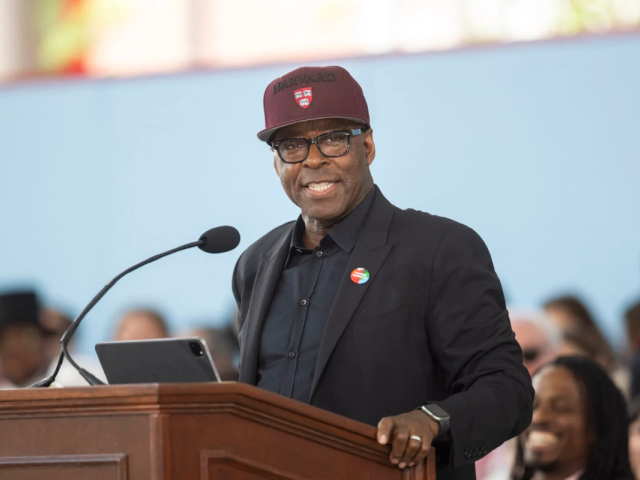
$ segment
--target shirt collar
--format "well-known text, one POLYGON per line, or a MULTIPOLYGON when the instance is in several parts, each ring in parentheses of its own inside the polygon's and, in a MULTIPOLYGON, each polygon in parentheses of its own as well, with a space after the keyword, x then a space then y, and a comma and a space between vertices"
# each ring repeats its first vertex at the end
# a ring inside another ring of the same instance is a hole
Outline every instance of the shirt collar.
MULTIPOLYGON (((362 201, 344 218, 327 234, 336 244, 346 252, 350 253, 355 246, 361 230, 374 199, 377 188, 375 184, 362 201)), ((292 233, 290 249, 307 250, 304 245, 303 238, 305 227, 301 214, 297 220, 292 233)), ((320 242, 322 244, 326 237, 320 242)))

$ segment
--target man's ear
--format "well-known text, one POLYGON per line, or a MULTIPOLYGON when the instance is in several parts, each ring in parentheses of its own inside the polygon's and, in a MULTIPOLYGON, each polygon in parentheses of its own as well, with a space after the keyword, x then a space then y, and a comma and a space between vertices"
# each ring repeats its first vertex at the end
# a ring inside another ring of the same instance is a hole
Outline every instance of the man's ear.
POLYGON ((366 156, 367 164, 370 166, 374 160, 376 151, 375 149, 375 145, 372 134, 373 130, 369 129, 364 135, 364 148, 366 156))

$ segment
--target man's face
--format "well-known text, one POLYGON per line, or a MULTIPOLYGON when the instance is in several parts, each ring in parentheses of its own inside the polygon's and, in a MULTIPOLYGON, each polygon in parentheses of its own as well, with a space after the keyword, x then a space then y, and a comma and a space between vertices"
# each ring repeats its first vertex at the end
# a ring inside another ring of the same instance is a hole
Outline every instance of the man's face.
MULTIPOLYGON (((327 224, 334 224, 356 207, 374 185, 369 168, 375 157, 375 148, 372 137, 372 131, 368 130, 360 135, 351 137, 349 152, 340 157, 330 158, 322 155, 316 145, 312 145, 307 158, 302 162, 291 165, 280 160, 278 153, 274 150, 274 166, 285 191, 294 204, 300 207, 305 222, 310 219, 327 224)), ((273 141, 299 137, 312 138, 328 132, 340 130, 349 130, 360 126, 342 119, 325 119, 303 122, 279 129, 274 136, 273 141)))
POLYGON ((33 381, 32 377, 42 368, 45 360, 42 346, 42 336, 39 330, 34 327, 25 325, 14 325, 2 330, 0 337, 0 366, 2 370, 2 376, 17 386, 25 386, 26 382, 33 381))
POLYGON ((531 322, 517 319, 512 322, 512 328, 515 334, 517 342, 520 344, 523 352, 523 363, 531 375, 542 365, 552 358, 554 352, 550 351, 547 339, 541 328, 531 322))
POLYGON ((523 434, 522 439, 524 446, 524 458, 526 466, 542 471, 563 473, 568 476, 585 467, 591 443, 592 435, 588 428, 586 417, 586 407, 581 387, 568 369, 554 366, 544 369, 534 376, 533 383, 536 392, 533 407, 533 416, 531 425, 523 434))

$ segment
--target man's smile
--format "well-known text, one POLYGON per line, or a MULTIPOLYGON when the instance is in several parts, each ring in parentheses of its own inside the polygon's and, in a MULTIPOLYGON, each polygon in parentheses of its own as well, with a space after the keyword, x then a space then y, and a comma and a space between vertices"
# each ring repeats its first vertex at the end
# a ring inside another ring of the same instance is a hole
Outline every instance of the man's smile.
POLYGON ((323 181, 321 182, 312 182, 304 186, 305 190, 315 197, 320 196, 324 196, 332 192, 335 186, 339 182, 331 181, 323 181))
POLYGON ((554 450, 559 446, 560 438, 556 434, 546 431, 535 430, 530 432, 527 439, 526 444, 529 449, 533 451, 537 451, 554 450))

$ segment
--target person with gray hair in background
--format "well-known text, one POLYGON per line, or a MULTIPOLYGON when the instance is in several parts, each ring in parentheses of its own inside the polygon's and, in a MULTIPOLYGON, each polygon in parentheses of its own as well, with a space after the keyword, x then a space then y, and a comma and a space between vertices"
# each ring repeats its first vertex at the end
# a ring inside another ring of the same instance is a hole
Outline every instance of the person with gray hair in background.
MULTIPOLYGON (((562 340, 562 334, 553 321, 543 312, 528 312, 510 308, 509 313, 512 329, 523 353, 523 363, 531 376, 540 367, 557 356, 562 340)), ((508 441, 485 457, 476 462, 476 474, 477 480, 509 480, 514 463, 516 448, 516 438, 508 441)))
POLYGON ((516 337, 516 338, 523 351, 523 363, 531 375, 542 365, 557 356, 562 339, 562 334, 560 331, 544 312, 536 312, 528 313, 515 310, 510 311, 511 325, 516 337))

